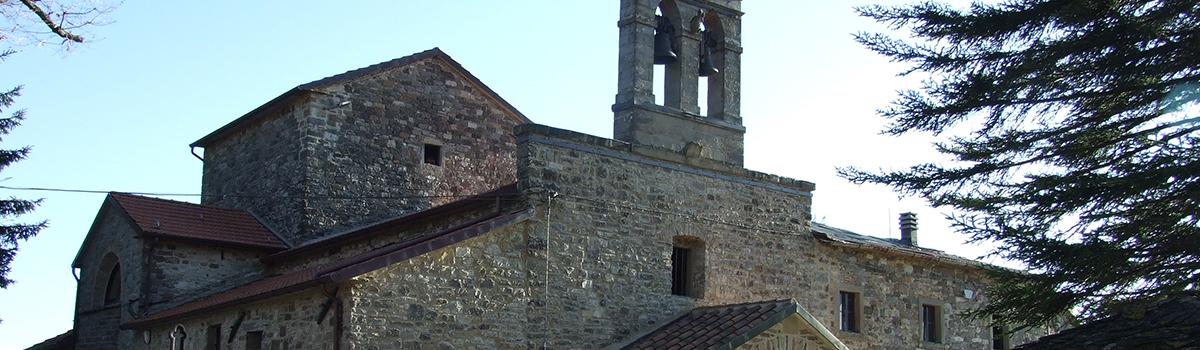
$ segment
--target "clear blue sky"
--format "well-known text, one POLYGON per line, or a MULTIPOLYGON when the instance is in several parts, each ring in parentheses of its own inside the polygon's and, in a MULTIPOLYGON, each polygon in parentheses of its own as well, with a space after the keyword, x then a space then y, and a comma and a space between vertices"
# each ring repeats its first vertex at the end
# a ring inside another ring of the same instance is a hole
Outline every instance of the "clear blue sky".
MULTIPOLYGON (((53 47, 27 47, 0 65, 0 89, 22 84, 26 87, 17 107, 28 109, 28 121, 0 143, 3 148, 33 145, 32 157, 0 172, 0 185, 146 192, 199 193, 201 162, 190 155, 188 144, 297 84, 439 46, 536 122, 610 138, 617 57, 617 0, 563 1, 434 0, 430 1, 127 1, 110 16, 114 24, 92 29, 92 40, 65 54, 53 47)), ((893 98, 897 89, 915 82, 894 77, 902 68, 852 42, 851 33, 886 29, 855 15, 851 7, 866 1, 749 1, 745 3, 742 109, 746 127, 746 164, 749 169, 815 182, 814 216, 817 221, 867 234, 895 237, 898 212, 915 211, 921 218, 922 245, 973 258, 985 251, 979 247, 962 245, 963 237, 950 233, 940 211, 924 207, 919 200, 900 200, 886 188, 852 185, 835 176, 835 167, 852 165, 891 168, 935 158, 925 137, 892 138, 877 135, 884 121, 873 113, 893 98)), ((41 209, 21 220, 50 220, 50 227, 22 246, 11 275, 18 283, 0 292, 0 349, 21 349, 72 327, 75 284, 69 265, 100 206, 104 195, 0 191, 0 196, 46 199, 41 209)))

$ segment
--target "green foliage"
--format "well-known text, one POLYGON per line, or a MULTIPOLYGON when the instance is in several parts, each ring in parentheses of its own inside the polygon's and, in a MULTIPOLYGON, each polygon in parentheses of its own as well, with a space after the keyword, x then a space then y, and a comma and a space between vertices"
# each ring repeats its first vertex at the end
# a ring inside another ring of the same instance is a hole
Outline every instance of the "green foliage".
POLYGON ((840 170, 841 175, 857 183, 884 183, 907 195, 920 195, 938 207, 951 208, 954 227, 975 241, 992 241, 998 245, 992 255, 1023 263, 1030 271, 993 270, 994 286, 987 293, 990 303, 972 316, 996 315, 997 320, 1020 328, 1038 326, 1074 310, 1086 319, 1102 316, 1123 305, 1151 301, 1175 292, 1194 291, 1200 286, 1200 108, 1200 5, 1197 1, 1157 0, 1010 0, 995 4, 974 4, 964 10, 933 2, 897 7, 871 6, 858 9, 861 14, 911 34, 906 40, 867 32, 856 37, 868 48, 912 67, 906 74, 928 74, 921 88, 902 92, 891 106, 880 111, 890 122, 886 134, 929 133, 939 137, 936 148, 954 160, 946 164, 920 164, 901 171, 840 170))
MULTIPOLYGON (((14 281, 8 278, 8 273, 12 270, 10 266, 18 250, 20 242, 27 240, 35 235, 46 226, 45 222, 30 224, 12 223, 16 217, 30 212, 36 208, 41 200, 25 200, 14 198, 0 199, 0 288, 6 288, 14 281)), ((27 146, 18 149, 6 150, 0 150, 0 171, 18 161, 26 158, 30 150, 27 146)), ((23 120, 25 114, 23 110, 16 110, 8 118, 0 118, 0 137, 6 135, 23 120)), ((21 87, 19 86, 0 93, 0 113, 6 113, 20 94, 21 87)), ((13 53, 12 51, 0 52, 0 60, 13 53)))

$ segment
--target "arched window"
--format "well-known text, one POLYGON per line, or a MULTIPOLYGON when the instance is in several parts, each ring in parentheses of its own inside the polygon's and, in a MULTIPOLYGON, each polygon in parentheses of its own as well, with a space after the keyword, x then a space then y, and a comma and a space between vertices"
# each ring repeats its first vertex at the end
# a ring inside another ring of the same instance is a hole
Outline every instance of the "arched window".
POLYGON ((703 116, 721 117, 724 112, 725 85, 724 48, 725 37, 724 28, 718 15, 712 11, 707 11, 702 14, 702 18, 699 24, 700 46, 699 52, 700 60, 698 72, 698 102, 703 116))
POLYGON ((119 265, 114 265, 108 277, 104 291, 104 306, 118 304, 121 297, 121 282, 122 280, 119 265))
POLYGON ((653 93, 655 94, 656 104, 674 108, 681 108, 681 64, 678 55, 680 51, 681 20, 679 10, 674 0, 661 0, 655 11, 656 26, 655 31, 655 57, 653 93), (672 59, 665 59, 661 54, 670 51, 672 59))
POLYGON ((184 350, 184 346, 187 335, 186 331, 182 325, 178 323, 169 335, 171 339, 171 350, 184 350))

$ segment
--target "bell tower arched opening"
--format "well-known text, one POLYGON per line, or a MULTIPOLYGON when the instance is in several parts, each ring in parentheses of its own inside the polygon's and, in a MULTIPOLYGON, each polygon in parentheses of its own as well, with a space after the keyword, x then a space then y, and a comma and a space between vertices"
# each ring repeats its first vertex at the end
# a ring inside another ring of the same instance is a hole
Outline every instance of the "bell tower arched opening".
POLYGON ((614 106, 614 138, 623 141, 664 151, 676 153, 685 158, 697 157, 742 167, 744 130, 738 113, 739 109, 740 4, 739 0, 621 0, 621 8, 618 75, 618 89, 614 106))

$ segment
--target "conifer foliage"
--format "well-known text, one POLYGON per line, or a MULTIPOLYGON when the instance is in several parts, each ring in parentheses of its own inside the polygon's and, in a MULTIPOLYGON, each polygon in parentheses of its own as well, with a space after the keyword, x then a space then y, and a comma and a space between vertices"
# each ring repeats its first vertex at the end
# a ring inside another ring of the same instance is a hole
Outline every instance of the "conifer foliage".
MULTIPOLYGON (((0 0, 0 20, 4 25, 0 30, 0 43, 19 46, 34 43, 40 44, 60 40, 59 45, 65 47, 70 44, 85 42, 84 37, 76 32, 90 27, 104 24, 103 17, 113 10, 101 0, 92 1, 60 0, 0 0)), ((0 289, 6 288, 13 283, 8 274, 21 242, 33 237, 47 225, 44 221, 32 224, 17 222, 16 217, 34 210, 41 201, 10 198, 0 200, 0 289)), ((6 135, 24 119, 25 114, 23 110, 10 111, 21 91, 21 86, 0 92, 0 138, 6 135)), ((28 156, 30 150, 28 146, 9 150, 0 149, 0 170, 28 156)), ((16 52, 12 49, 0 49, 0 62, 16 52)))
POLYGON ((871 6, 859 8, 859 13, 907 34, 902 39, 879 33, 860 33, 855 38, 870 49, 907 65, 926 79, 919 88, 901 92, 893 104, 879 112, 890 121, 885 134, 925 133, 937 136, 936 149, 950 158, 950 162, 919 164, 900 171, 841 169, 840 174, 854 182, 887 184, 906 195, 919 195, 938 207, 951 209, 955 228, 975 241, 992 241, 998 246, 991 254, 1025 264, 1026 272, 990 268, 995 282, 986 295, 990 304, 970 313, 975 316, 993 315, 1012 326, 1034 327, 1073 311, 1088 319, 1176 293, 1195 293, 1200 285, 1200 5, 1197 1, 1163 0, 1009 0, 960 8, 931 1, 907 6, 871 6))
MULTIPOLYGON (((7 277, 20 243, 32 237, 45 227, 45 222, 30 224, 14 222, 16 217, 29 212, 36 208, 41 200, 25 200, 16 198, 0 199, 0 288, 7 288, 13 281, 7 277)), ((0 150, 0 170, 26 157, 30 150, 28 146, 20 148, 0 150)), ((15 110, 8 117, 0 118, 0 137, 6 135, 22 121, 25 114, 24 110, 15 110)), ((0 93, 0 113, 10 113, 10 109, 15 102, 15 98, 19 96, 21 87, 19 86, 0 93)), ((13 51, 0 52, 0 60, 12 54, 13 51)))

